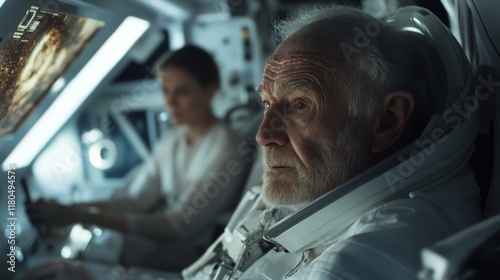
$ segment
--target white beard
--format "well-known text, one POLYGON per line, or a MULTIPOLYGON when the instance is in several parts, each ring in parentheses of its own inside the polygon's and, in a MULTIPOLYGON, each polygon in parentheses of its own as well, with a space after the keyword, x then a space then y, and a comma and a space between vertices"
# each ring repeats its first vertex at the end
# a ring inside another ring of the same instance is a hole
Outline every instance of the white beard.
POLYGON ((350 119, 347 125, 335 136, 325 132, 319 139, 314 141, 318 156, 313 157, 307 168, 300 161, 297 156, 289 151, 264 148, 263 198, 264 202, 270 206, 292 208, 297 209, 321 196, 361 172, 368 167, 369 162, 368 139, 366 125, 361 121, 355 121, 350 119), (280 172, 270 172, 268 166, 276 163, 293 167, 280 172))

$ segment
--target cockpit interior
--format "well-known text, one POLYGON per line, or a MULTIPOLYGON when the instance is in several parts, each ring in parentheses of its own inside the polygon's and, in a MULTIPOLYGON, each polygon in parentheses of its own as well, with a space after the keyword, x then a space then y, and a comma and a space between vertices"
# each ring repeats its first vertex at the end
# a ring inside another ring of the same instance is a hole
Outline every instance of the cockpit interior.
MULTIPOLYGON (((108 200, 134 191, 131 183, 144 172, 142 168, 159 145, 161 137, 175 131, 174 116, 165 110, 164 89, 158 75, 158 61, 166 52, 178 50, 188 45, 198 45, 212 56, 219 68, 220 84, 210 104, 215 117, 228 125, 243 140, 238 147, 248 165, 241 182, 238 198, 252 200, 245 192, 262 184, 262 151, 255 139, 265 111, 256 88, 261 84, 266 62, 280 42, 273 34, 274 23, 302 10, 330 4, 347 5, 372 13, 401 10, 386 18, 386 23, 406 32, 406 39, 417 47, 412 53, 419 58, 414 66, 426 99, 415 101, 428 104, 429 125, 420 129, 436 141, 436 147, 418 140, 369 170, 284 219, 261 236, 266 242, 279 246, 292 253, 299 251, 322 238, 324 234, 351 224, 367 209, 412 191, 412 181, 401 175, 401 168, 407 168, 429 182, 440 181, 431 175, 437 169, 449 174, 469 163, 475 173, 475 179, 481 190, 482 221, 431 246, 422 249, 420 273, 414 279, 498 279, 500 255, 500 66, 499 0, 443 0, 439 1, 403 0, 189 0, 0 0, 0 187, 2 233, 0 237, 1 279, 21 279, 29 268, 53 258, 103 264, 120 262, 124 237, 105 227, 83 223, 72 224, 57 230, 35 226, 28 217, 26 205, 41 199, 66 205, 108 200), (424 155, 426 162, 401 167, 401 159, 418 161, 416 150, 424 155), (439 147, 441 135, 434 137, 437 130, 458 141, 448 141, 439 147), (449 117, 450 123, 439 118, 443 115, 449 117), (388 179, 387 174, 399 174, 388 179), (436 97, 435 92, 446 93, 436 97)), ((212 243, 224 232, 237 230, 237 219, 251 207, 234 201, 234 207, 218 216, 216 229, 207 235, 212 243)), ((154 278, 127 278, 119 273, 129 267, 114 268, 114 279, 180 279, 180 271, 170 272, 159 267, 146 268, 159 271, 154 278)))

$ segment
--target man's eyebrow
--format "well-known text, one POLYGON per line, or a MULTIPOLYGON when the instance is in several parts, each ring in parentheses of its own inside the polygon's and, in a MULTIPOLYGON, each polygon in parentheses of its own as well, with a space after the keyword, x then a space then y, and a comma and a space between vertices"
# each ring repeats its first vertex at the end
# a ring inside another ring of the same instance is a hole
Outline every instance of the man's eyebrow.
POLYGON ((263 86, 262 83, 258 85, 255 87, 255 90, 259 95, 260 96, 262 97, 264 94, 263 90, 263 86))
MULTIPOLYGON (((279 87, 283 90, 288 91, 304 91, 319 99, 323 99, 323 98, 320 92, 320 89, 315 83, 308 79, 302 78, 297 79, 291 79, 283 80, 279 83, 279 87)), ((255 87, 255 91, 258 93, 261 98, 268 96, 268 94, 263 87, 262 83, 255 87)))
POLYGON ((280 87, 284 90, 291 91, 300 90, 304 90, 314 95, 318 96, 319 94, 319 89, 314 83, 307 79, 292 79, 288 80, 285 80, 280 83, 280 87))

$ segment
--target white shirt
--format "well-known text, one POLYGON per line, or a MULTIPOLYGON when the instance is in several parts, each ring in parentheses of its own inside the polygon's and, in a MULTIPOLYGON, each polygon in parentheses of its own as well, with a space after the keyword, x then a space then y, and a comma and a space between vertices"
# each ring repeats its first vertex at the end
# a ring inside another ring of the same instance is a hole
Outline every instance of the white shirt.
POLYGON ((156 232, 163 238, 170 239, 190 238, 197 235, 202 231, 207 231, 213 227, 219 214, 235 206, 240 197, 249 166, 253 158, 249 149, 243 149, 249 145, 229 129, 223 122, 218 122, 197 142, 193 145, 188 145, 185 135, 185 127, 181 126, 173 129, 160 139, 152 156, 146 163, 138 175, 128 187, 128 196, 137 202, 132 205, 121 205, 117 202, 109 208, 120 209, 127 209, 129 233, 156 232), (151 214, 144 214, 136 212, 145 212, 155 207, 162 200, 167 202, 162 211, 151 214))

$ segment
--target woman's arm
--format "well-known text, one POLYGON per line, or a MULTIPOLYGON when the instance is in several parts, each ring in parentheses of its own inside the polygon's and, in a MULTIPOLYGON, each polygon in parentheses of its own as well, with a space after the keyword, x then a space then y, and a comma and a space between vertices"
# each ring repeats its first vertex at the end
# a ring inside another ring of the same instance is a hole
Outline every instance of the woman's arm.
POLYGON ((175 203, 163 212, 148 216, 140 215, 129 215, 128 220, 129 232, 152 238, 174 240, 193 237, 204 231, 212 230, 218 217, 226 211, 237 205, 253 158, 249 159, 248 153, 239 153, 236 148, 239 143, 229 143, 219 142, 218 148, 211 146, 214 157, 206 157, 205 161, 210 163, 204 170, 200 170, 200 175, 198 180, 190 185, 183 186, 184 191, 175 203))
POLYGON ((126 214, 103 212, 99 211, 98 208, 76 206, 74 205, 62 205, 55 202, 43 200, 38 201, 27 205, 27 212, 30 219, 33 224, 51 227, 61 227, 76 223, 92 224, 112 229, 123 232, 126 232, 126 214))
POLYGON ((117 198, 107 201, 102 201, 69 205, 62 205, 56 202, 44 200, 43 199, 27 205, 27 212, 29 217, 33 224, 52 227, 59 227, 68 225, 74 223, 82 223, 93 224, 127 233, 127 216, 131 213, 142 213, 146 212, 158 203, 161 198, 161 186, 155 159, 153 155, 144 165, 141 169, 139 175, 126 187, 129 192, 129 197, 117 198))
POLYGON ((73 204, 72 206, 83 211, 96 212, 123 213, 133 213, 144 212, 147 210, 146 203, 141 203, 141 199, 139 199, 128 197, 124 197, 120 198, 114 198, 109 200, 103 201, 98 201, 85 203, 81 203, 73 204))

